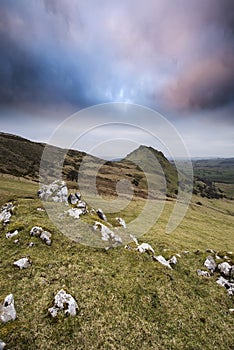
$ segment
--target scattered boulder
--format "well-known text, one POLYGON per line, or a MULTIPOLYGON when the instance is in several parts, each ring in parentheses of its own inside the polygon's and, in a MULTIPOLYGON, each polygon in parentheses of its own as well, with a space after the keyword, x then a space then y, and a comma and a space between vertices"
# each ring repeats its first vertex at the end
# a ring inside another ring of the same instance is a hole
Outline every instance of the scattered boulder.
POLYGON ((163 265, 171 269, 173 268, 169 265, 171 264, 162 256, 160 255, 158 256, 153 256, 153 259, 157 261, 163 265))
POLYGON ((96 231, 100 231, 101 233, 101 238, 103 241, 107 241, 109 242, 111 247, 115 247, 122 244, 122 240, 120 236, 117 235, 105 225, 101 223, 96 221, 93 226, 93 229, 96 231))
POLYGON ((96 210, 96 212, 100 219, 104 220, 102 221, 107 221, 107 217, 106 216, 103 212, 102 209, 101 210, 100 208, 96 210))
POLYGON ((43 200, 46 201, 60 202, 64 202, 67 203, 68 197, 68 190, 65 181, 57 180, 52 183, 48 185, 43 184, 41 188, 38 192, 38 197, 43 200))
POLYGON ((219 263, 218 268, 223 275, 228 277, 229 275, 230 277, 232 267, 229 263, 225 262, 224 262, 220 264, 219 263))
POLYGON ((65 213, 72 217, 76 219, 79 219, 80 215, 84 214, 82 213, 84 212, 80 209, 76 208, 70 208, 69 210, 65 211, 65 213))
POLYGON ((0 222, 2 222, 4 224, 8 224, 10 221, 10 219, 13 213, 14 207, 14 206, 11 202, 9 203, 4 204, 1 208, 0 215, 0 222))
POLYGON ((85 202, 81 200, 79 200, 77 205, 75 206, 79 209, 82 210, 82 214, 86 214, 87 210, 87 206, 86 202, 85 202))
POLYGON ((18 235, 19 231, 18 233, 18 230, 15 230, 15 231, 11 233, 11 232, 6 233, 6 238, 8 239, 13 237, 17 235, 18 235))
POLYGON ((151 253, 155 254, 154 250, 150 244, 146 243, 141 243, 143 244, 137 246, 139 247, 135 248, 141 253, 143 253, 147 251, 147 252, 151 252, 151 253))
POLYGON ((210 277, 210 275, 208 271, 204 271, 199 269, 197 271, 197 275, 199 276, 210 277))
POLYGON ((216 269, 217 265, 213 257, 212 256, 208 256, 205 261, 204 266, 211 271, 212 275, 216 269))
POLYGON ((48 245, 51 245, 51 238, 52 236, 50 232, 46 231, 44 231, 41 227, 35 226, 31 229, 30 234, 32 236, 39 237, 40 239, 48 245))
POLYGON ((119 225, 120 225, 124 228, 126 229, 126 225, 125 221, 121 218, 120 217, 116 217, 117 222, 118 220, 119 225))
POLYGON ((57 316, 59 312, 64 310, 65 314, 72 315, 70 316, 75 316, 78 308, 77 302, 75 300, 71 295, 66 293, 62 288, 56 295, 55 298, 54 302, 54 306, 48 309, 49 312, 52 317, 56 317, 57 316))
POLYGON ((0 350, 3 350, 6 345, 6 343, 4 343, 4 342, 0 340, 0 350))
POLYGON ((20 269, 24 269, 27 268, 32 265, 32 262, 28 259, 30 258, 25 257, 27 258, 22 258, 14 262, 13 265, 14 265, 20 268, 20 269))
POLYGON ((1 322, 6 323, 8 322, 16 319, 16 311, 14 305, 14 299, 13 294, 9 294, 5 299, 3 304, 4 305, 0 306, 0 318, 1 322))

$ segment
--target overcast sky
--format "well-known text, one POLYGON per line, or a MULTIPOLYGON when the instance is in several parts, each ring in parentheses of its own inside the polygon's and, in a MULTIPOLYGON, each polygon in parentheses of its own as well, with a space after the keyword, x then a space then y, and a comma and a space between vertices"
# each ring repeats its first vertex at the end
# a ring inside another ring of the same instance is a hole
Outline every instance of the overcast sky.
MULTIPOLYGON (((0 113, 1 131, 14 133, 33 140, 47 142, 56 127, 70 115, 86 107, 109 102, 122 102, 138 104, 151 108, 161 113, 178 131, 192 156, 233 156, 234 126, 234 0, 222 0, 96 0, 0 0, 0 113)), ((128 137, 128 128, 118 125, 118 136, 128 137)), ((132 147, 125 143, 126 149, 119 150, 120 156, 129 152, 138 140, 133 140, 132 147)), ((108 138, 116 137, 116 130, 108 129, 108 138)), ((126 120, 134 126, 134 116, 129 115, 126 120)), ((83 150, 89 151, 88 138, 83 145, 83 150)), ((145 140, 138 141, 150 145, 150 138, 145 140)), ((100 128, 100 143, 103 133, 100 128)), ((152 119, 152 128, 156 127, 152 119)))

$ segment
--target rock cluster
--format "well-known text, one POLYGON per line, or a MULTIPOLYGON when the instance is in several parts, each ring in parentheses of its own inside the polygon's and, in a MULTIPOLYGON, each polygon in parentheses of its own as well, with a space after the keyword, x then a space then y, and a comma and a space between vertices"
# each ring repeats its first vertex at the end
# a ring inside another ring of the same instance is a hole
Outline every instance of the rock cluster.
POLYGON ((67 314, 73 316, 75 316, 78 308, 77 302, 75 300, 71 295, 66 293, 62 288, 56 295, 55 298, 54 302, 54 306, 48 309, 48 311, 52 317, 56 317, 57 316, 59 312, 64 311, 66 315, 67 314))
POLYGON ((64 181, 57 180, 52 183, 48 185, 42 185, 42 186, 38 192, 38 197, 43 200, 45 201, 62 202, 67 202, 68 200, 68 190, 65 181, 64 181))
POLYGON ((44 231, 41 227, 35 226, 31 229, 30 234, 32 236, 39 237, 41 240, 45 242, 45 244, 50 245, 51 245, 51 236, 52 236, 50 232, 46 231, 44 231))
MULTIPOLYGON (((219 276, 217 280, 216 279, 217 284, 218 284, 226 288, 229 295, 232 296, 234 295, 234 265, 230 265, 228 261, 224 261, 218 265, 215 259, 218 260, 222 259, 212 250, 209 250, 209 252, 213 253, 215 256, 215 258, 210 255, 205 259, 204 266, 210 271, 205 271, 198 269, 197 272, 198 276, 202 276, 209 277, 215 274, 219 274, 219 276)), ((229 259, 228 256, 224 256, 224 259, 229 259)))

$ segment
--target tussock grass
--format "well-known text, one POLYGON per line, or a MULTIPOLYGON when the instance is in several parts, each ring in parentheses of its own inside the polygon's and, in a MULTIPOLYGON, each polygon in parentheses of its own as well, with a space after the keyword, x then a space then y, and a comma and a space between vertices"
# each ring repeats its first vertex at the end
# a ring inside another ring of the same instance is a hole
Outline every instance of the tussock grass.
MULTIPOLYGON (((14 199, 17 208, 9 226, 1 229, 0 238, 0 301, 2 302, 7 294, 13 293, 18 317, 15 321, 0 325, 0 338, 7 343, 7 348, 14 350, 56 349, 61 350, 93 349, 160 350, 179 349, 193 350, 207 349, 232 350, 234 345, 233 324, 233 315, 228 312, 228 308, 233 308, 233 300, 227 294, 226 290, 215 283, 216 275, 209 278, 197 277, 196 270, 203 267, 204 260, 209 253, 204 252, 209 248, 224 252, 234 250, 233 228, 234 218, 230 213, 232 209, 230 201, 213 201, 202 199, 202 206, 196 205, 197 198, 194 198, 184 220, 174 233, 169 235, 165 234, 165 228, 174 203, 168 201, 158 221, 147 234, 138 240, 152 245, 157 253, 169 258, 176 253, 182 254, 172 271, 152 260, 151 256, 121 247, 109 250, 88 247, 75 243, 60 232, 50 221, 46 212, 37 211, 37 207, 43 207, 43 203, 36 198, 37 184, 0 179, 1 201, 14 199), (49 318, 47 310, 52 304, 54 296, 62 287, 72 294, 80 307, 77 317, 68 317, 61 315, 56 319, 49 318), (46 246, 39 238, 29 236, 30 229, 36 225, 41 226, 52 233, 52 246, 46 246), (33 263, 27 270, 19 270, 12 263, 23 256, 29 256, 33 263), (15 244, 14 239, 6 239, 5 233, 10 229, 19 229, 19 244, 15 244), (32 240, 35 244, 31 249, 27 246, 32 240)), ((121 216, 128 222, 142 210, 143 199, 132 201, 125 212, 121 212, 121 216)), ((114 221, 115 213, 110 215, 110 221, 114 221)))

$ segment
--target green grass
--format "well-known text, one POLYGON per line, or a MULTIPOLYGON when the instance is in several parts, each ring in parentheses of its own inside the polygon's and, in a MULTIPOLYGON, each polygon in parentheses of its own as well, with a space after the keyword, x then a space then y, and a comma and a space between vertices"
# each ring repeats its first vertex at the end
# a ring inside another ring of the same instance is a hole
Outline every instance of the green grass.
MULTIPOLYGON (((169 235, 165 233, 165 228, 174 205, 173 201, 167 201, 164 210, 158 221, 146 235, 138 240, 150 243, 158 254, 162 254, 167 258, 176 253, 181 253, 178 263, 172 271, 153 261, 148 254, 140 254, 133 250, 127 250, 122 247, 106 251, 77 244, 61 233, 51 222, 45 212, 38 212, 36 208, 44 205, 36 197, 37 185, 29 182, 0 178, 1 202, 15 199, 16 209, 9 227, 2 228, 0 235, 0 302, 10 293, 14 293, 17 317, 15 321, 0 325, 0 338, 7 343, 7 349, 16 350, 59 349, 64 350, 91 349, 162 350, 199 350, 208 349, 233 350, 234 339, 233 328, 234 320, 228 309, 233 307, 233 300, 227 294, 226 290, 215 283, 216 277, 200 278, 196 275, 196 270, 203 267, 204 260, 208 254, 204 251, 209 248, 224 252, 234 250, 233 226, 234 222, 233 210, 231 201, 201 199, 202 206, 196 205, 197 197, 194 197, 185 218, 176 231, 169 235), (75 297, 80 308, 77 317, 66 317, 61 315, 56 319, 50 319, 47 310, 51 305, 54 296, 62 287, 75 297), (33 225, 38 225, 52 232, 52 246, 46 246, 38 238, 30 237, 29 232, 33 225), (28 255, 33 262, 32 266, 25 270, 19 270, 12 265, 15 260, 28 255), (6 239, 5 234, 8 230, 19 228, 19 245, 14 244, 14 239, 6 239), (31 240, 35 243, 34 248, 27 247, 31 240), (184 250, 190 251, 185 255, 184 250)), ((132 201, 121 215, 128 222, 139 213, 144 203, 142 199, 132 201)), ((116 212, 107 217, 113 222, 116 212)), ((88 216, 86 220, 91 223, 92 219, 88 216)), ((140 226, 136 235, 142 231, 140 226)))

